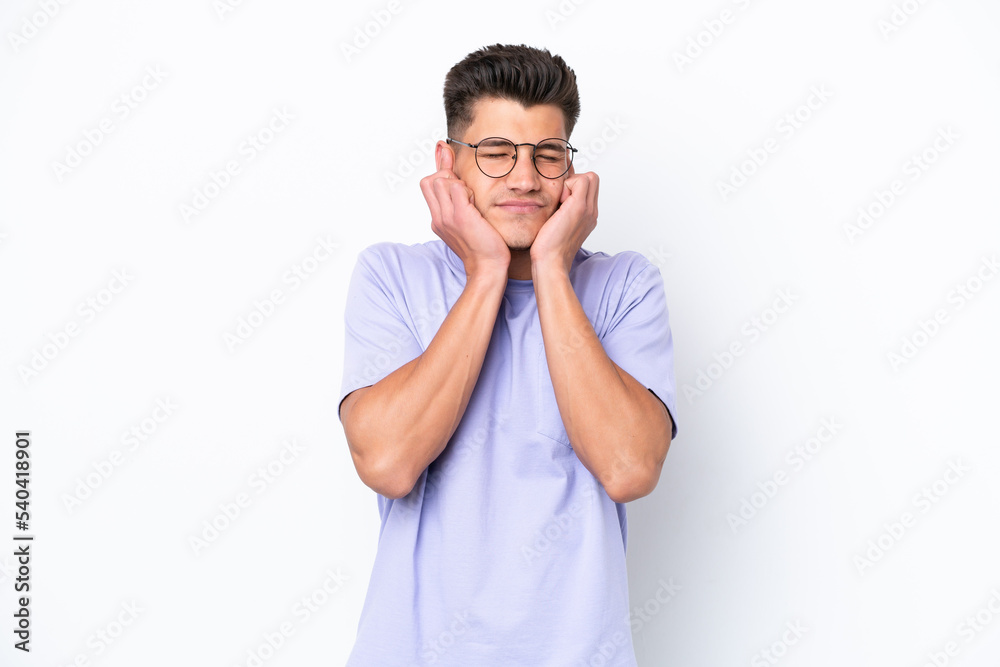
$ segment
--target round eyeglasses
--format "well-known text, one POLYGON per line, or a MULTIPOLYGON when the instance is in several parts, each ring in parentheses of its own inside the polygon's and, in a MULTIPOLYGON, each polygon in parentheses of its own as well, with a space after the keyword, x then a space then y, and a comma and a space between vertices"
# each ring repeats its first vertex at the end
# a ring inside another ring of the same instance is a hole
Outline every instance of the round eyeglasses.
POLYGON ((511 172, 516 164, 519 146, 532 146, 532 161, 538 173, 545 178, 554 179, 561 177, 569 171, 573 158, 573 154, 579 150, 572 147, 567 140, 559 138, 544 139, 536 144, 526 143, 516 144, 509 140, 499 137, 491 137, 484 139, 477 144, 469 144, 449 137, 445 140, 450 144, 459 144, 474 149, 477 165, 482 173, 492 178, 502 178, 511 172))

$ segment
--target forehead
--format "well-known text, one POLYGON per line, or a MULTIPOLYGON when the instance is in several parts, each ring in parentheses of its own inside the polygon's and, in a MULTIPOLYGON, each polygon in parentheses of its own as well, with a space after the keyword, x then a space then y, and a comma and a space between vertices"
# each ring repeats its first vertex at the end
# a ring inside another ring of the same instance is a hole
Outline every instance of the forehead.
POLYGON ((549 104, 537 105, 527 108, 514 101, 488 97, 479 99, 473 106, 473 121, 466 132, 466 137, 474 142, 489 136, 497 136, 509 139, 516 143, 531 142, 553 137, 568 138, 565 133, 565 121, 561 109, 555 105, 549 104))

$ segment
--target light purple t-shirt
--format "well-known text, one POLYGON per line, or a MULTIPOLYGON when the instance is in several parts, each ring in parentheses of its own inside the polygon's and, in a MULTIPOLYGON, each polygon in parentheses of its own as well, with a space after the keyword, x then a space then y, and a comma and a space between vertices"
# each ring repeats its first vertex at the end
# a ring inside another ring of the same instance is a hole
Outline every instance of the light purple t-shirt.
MULTIPOLYGON (((479 378, 459 426, 443 452, 427 467, 408 496, 393 500, 377 494, 381 523, 377 553, 348 667, 456 666, 495 667, 517 665, 634 667, 626 568, 627 522, 625 505, 613 502, 574 452, 561 419, 548 370, 532 281, 508 279, 479 378)), ((345 363, 340 402, 353 390, 373 384, 424 352, 465 287, 466 275, 462 261, 441 239, 410 245, 383 241, 361 250, 351 279, 345 313, 345 363)), ((608 356, 664 402, 673 418, 676 406, 672 339, 661 271, 637 251, 614 254, 579 249, 570 272, 571 283, 608 356)))

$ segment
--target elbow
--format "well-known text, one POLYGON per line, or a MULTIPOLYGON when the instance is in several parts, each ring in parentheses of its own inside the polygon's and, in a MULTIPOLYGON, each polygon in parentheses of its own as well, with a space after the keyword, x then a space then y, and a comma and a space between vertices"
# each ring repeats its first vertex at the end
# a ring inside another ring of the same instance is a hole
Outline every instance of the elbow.
POLYGON ((345 434, 354 466, 361 481, 368 487, 385 498, 396 499, 406 496, 411 492, 419 475, 411 470, 412 466, 402 457, 402 453, 413 450, 404 445, 392 448, 381 446, 380 442, 398 442, 396 437, 371 429, 371 423, 360 404, 352 408, 348 419, 344 420, 345 434))
POLYGON ((368 487, 377 493, 389 499, 397 499, 408 495, 416 484, 417 476, 413 475, 405 466, 385 458, 367 457, 356 455, 352 452, 356 469, 360 479, 368 487))
POLYGON ((666 445, 658 450, 653 456, 638 461, 626 462, 620 459, 615 463, 610 475, 602 483, 609 497, 616 503, 627 503, 651 494, 657 486, 669 444, 669 436, 666 445))
POLYGON ((610 499, 616 503, 626 503, 636 500, 652 493, 658 483, 659 473, 650 471, 635 471, 630 474, 620 475, 614 480, 603 485, 610 499))

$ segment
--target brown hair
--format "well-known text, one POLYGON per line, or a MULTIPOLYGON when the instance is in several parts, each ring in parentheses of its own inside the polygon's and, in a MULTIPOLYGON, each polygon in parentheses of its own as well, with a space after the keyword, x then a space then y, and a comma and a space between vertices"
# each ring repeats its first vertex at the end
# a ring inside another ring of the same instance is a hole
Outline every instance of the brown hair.
POLYGON ((448 136, 458 138, 473 122, 473 107, 478 100, 485 97, 494 97, 517 102, 526 108, 540 104, 551 104, 560 108, 564 114, 567 139, 572 132, 580 113, 580 104, 575 73, 560 56, 551 54, 548 50, 520 45, 507 45, 495 44, 475 51, 453 66, 445 78, 444 99, 448 136))

